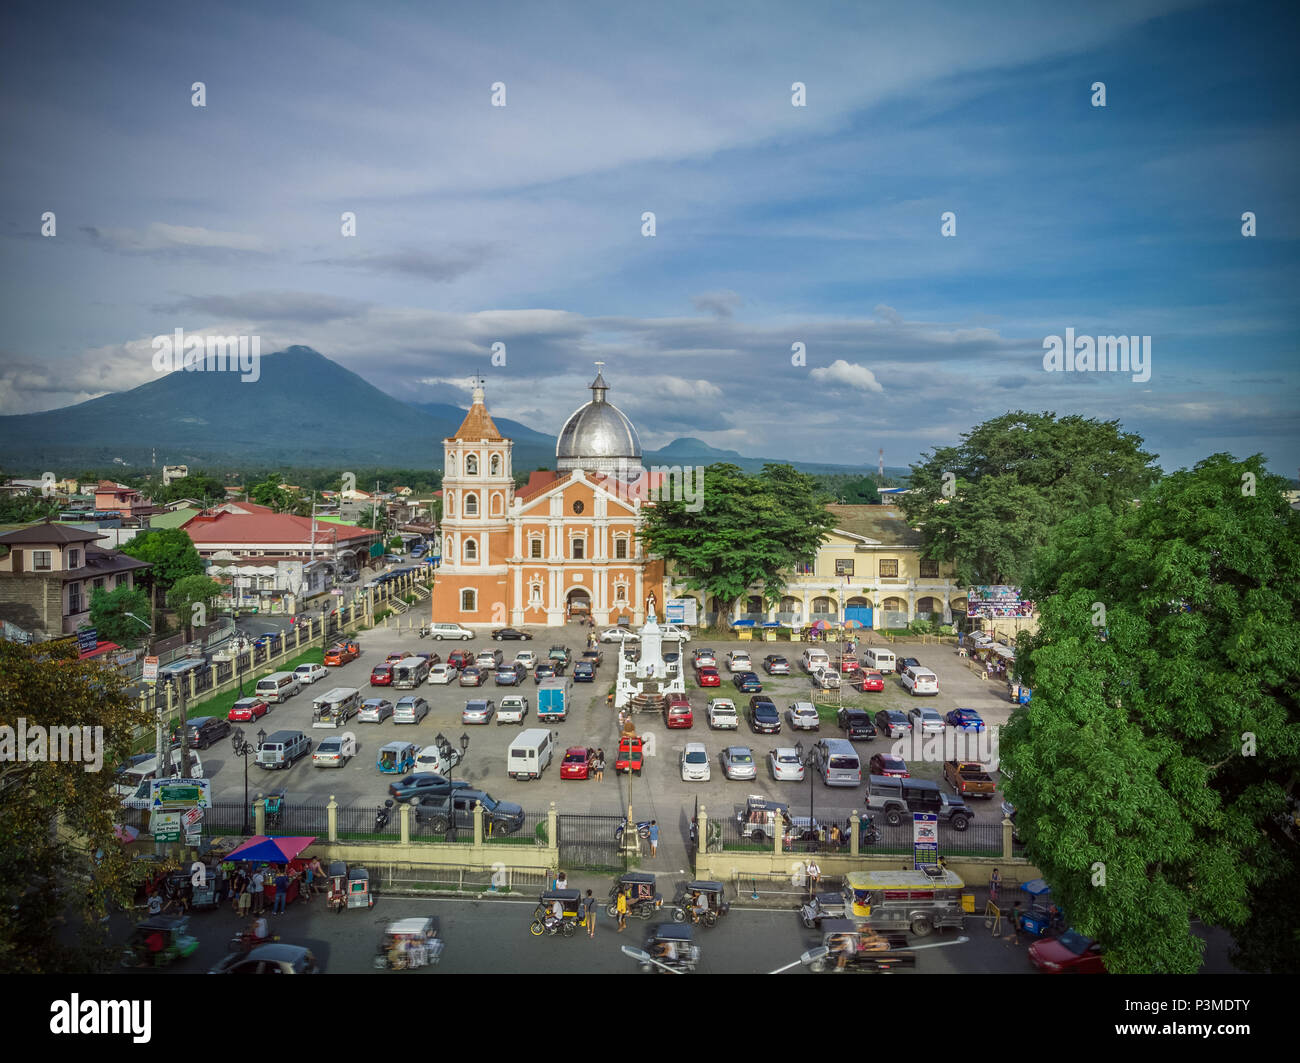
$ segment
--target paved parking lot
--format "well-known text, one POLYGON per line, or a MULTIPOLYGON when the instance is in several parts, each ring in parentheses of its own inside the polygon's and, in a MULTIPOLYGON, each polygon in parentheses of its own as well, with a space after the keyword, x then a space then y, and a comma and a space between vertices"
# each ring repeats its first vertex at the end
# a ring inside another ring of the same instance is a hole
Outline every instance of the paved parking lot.
MULTIPOLYGON (((758 670, 765 689, 782 713, 795 699, 834 703, 835 695, 817 695, 796 662, 806 644, 695 640, 685 647, 688 661, 692 650, 707 645, 718 653, 724 685, 719 689, 699 689, 688 665, 687 687, 696 715, 691 730, 665 730, 660 716, 638 718, 639 730, 653 749, 642 778, 630 780, 635 817, 659 819, 667 848, 684 838, 696 798, 716 815, 727 815, 752 792, 789 802, 795 814, 805 814, 812 789, 818 819, 847 818, 851 809, 863 807, 860 788, 826 788, 820 780, 774 783, 765 766, 769 749, 802 740, 806 749, 818 736, 808 731, 793 735, 783 723, 782 735, 753 735, 743 719, 739 731, 710 732, 702 712, 712 696, 731 696, 742 714, 749 698, 733 688, 723 658, 730 649, 746 649, 758 666, 766 653, 779 653, 791 661, 791 676, 770 678, 758 670), (750 746, 760 767, 756 781, 726 781, 718 762, 723 747, 735 744, 750 746), (705 743, 712 762, 711 782, 682 782, 677 759, 687 740, 705 743)), ((455 743, 463 732, 471 737, 468 756, 455 773, 499 799, 516 801, 526 809, 541 811, 553 800, 563 812, 618 814, 626 810, 629 781, 608 769, 602 782, 559 779, 559 756, 540 781, 513 781, 506 775, 506 749, 519 729, 513 725, 462 726, 461 709, 471 696, 498 699, 512 690, 490 683, 479 689, 426 684, 417 691, 432 707, 421 725, 349 724, 358 739, 358 756, 342 769, 313 768, 309 757, 284 772, 266 772, 250 764, 250 792, 285 785, 291 801, 322 803, 333 793, 341 804, 372 808, 384 800, 391 778, 375 768, 376 749, 395 738, 428 745, 439 732, 455 743)), ((311 699, 333 686, 356 686, 367 696, 384 696, 394 701, 405 692, 368 687, 370 669, 392 651, 434 651, 444 658, 453 649, 500 648, 508 660, 520 649, 531 649, 542 658, 552 644, 565 644, 576 658, 585 647, 586 629, 572 623, 563 628, 528 628, 532 641, 495 643, 483 632, 469 642, 438 642, 380 628, 358 636, 363 655, 278 707, 251 729, 304 729, 314 741, 337 732, 311 728, 311 699)), ((1003 683, 980 681, 948 646, 897 643, 893 648, 900 656, 914 656, 940 677, 940 695, 913 699, 894 676, 887 676, 884 692, 863 694, 845 686, 843 702, 872 710, 930 705, 942 714, 957 706, 975 708, 992 727, 1005 722, 1013 708, 1003 683)), ((605 661, 594 684, 572 684, 574 700, 567 722, 557 725, 559 755, 568 746, 603 747, 612 766, 618 724, 605 699, 614 675, 617 646, 605 644, 605 661)), ((223 741, 202 754, 219 800, 242 798, 242 768, 223 741)), ((999 801, 970 801, 976 823, 1000 821, 999 801)), ((883 737, 856 744, 863 758, 889 750, 893 743, 883 737)), ((940 765, 908 763, 915 776, 939 778, 940 765)), ((530 677, 518 690, 535 701, 536 687, 530 677)), ((840 736, 839 729, 823 723, 820 736, 840 736)), ((524 726, 536 725, 531 712, 524 726)), ((826 646, 834 657, 839 647, 826 646)))

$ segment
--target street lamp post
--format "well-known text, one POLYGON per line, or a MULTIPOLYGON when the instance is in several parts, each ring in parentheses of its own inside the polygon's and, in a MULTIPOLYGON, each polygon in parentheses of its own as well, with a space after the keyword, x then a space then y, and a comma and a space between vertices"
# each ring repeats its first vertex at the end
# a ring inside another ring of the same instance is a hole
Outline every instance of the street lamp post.
MULTIPOLYGON (((455 795, 454 785, 450 790, 448 802, 449 814, 449 839, 454 841, 456 836, 455 795)), ((466 732, 462 732, 459 742, 461 749, 461 762, 465 759, 470 742, 470 738, 466 732)), ((448 782, 452 784, 454 764, 448 767, 448 782)))
POLYGON ((801 740, 796 743, 796 752, 809 782, 810 802, 810 829, 815 830, 815 789, 813 783, 813 779, 815 772, 815 748, 809 749, 806 755, 801 740))
POLYGON ((232 734, 233 754, 243 759, 244 779, 243 822, 241 832, 242 836, 249 836, 251 832, 249 821, 250 808, 248 798, 248 757, 265 742, 266 732, 260 729, 257 736, 257 747, 247 741, 242 728, 236 728, 232 734))
MULTIPOLYGON (((156 679, 152 687, 156 724, 155 777, 161 779, 164 762, 163 722, 162 709, 158 696, 158 687, 156 679)), ((148 623, 134 614, 126 611, 124 615, 135 619, 147 628, 149 633, 148 644, 145 655, 152 658, 154 645, 154 629, 152 624, 148 623)))

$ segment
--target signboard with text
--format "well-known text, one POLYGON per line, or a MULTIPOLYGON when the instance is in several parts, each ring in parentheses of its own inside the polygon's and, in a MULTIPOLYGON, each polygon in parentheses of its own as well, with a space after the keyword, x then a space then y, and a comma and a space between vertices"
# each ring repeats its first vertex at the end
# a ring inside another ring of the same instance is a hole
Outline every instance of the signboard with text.
POLYGON ((169 779, 167 780, 153 780, 151 786, 151 808, 156 811, 180 811, 192 808, 211 808, 211 800, 210 779, 169 779))
POLYGON ((179 842, 181 833, 181 812, 165 812, 155 811, 151 814, 150 823, 150 832, 156 842, 179 842))
POLYGON ((669 599, 666 604, 666 618, 669 623, 694 626, 698 623, 696 598, 683 598, 669 599))
POLYGON ((938 817, 932 813, 913 813, 913 824, 914 867, 918 870, 926 866, 934 866, 938 861, 938 847, 937 843, 938 817))
POLYGON ((146 682, 152 683, 157 681, 159 665, 159 658, 156 656, 145 656, 144 661, 142 678, 146 682))

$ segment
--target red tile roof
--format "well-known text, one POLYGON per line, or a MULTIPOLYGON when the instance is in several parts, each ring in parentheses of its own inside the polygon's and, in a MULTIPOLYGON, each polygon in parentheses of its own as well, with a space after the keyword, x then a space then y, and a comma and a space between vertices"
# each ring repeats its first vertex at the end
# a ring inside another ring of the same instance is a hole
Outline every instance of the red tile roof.
POLYGON ((500 441, 504 439, 482 402, 474 402, 470 408, 463 422, 452 438, 470 440, 487 440, 500 441))
MULTIPOLYGON (((307 547, 312 541, 312 522, 310 518, 270 512, 266 507, 257 506, 248 514, 223 511, 198 514, 181 526, 197 545, 229 542, 250 543, 300 543, 307 547)), ((372 538, 376 533, 368 529, 317 521, 315 542, 319 544, 372 538)))
POLYGON ((528 482, 521 488, 516 490, 514 498, 521 500, 526 500, 530 497, 553 486, 561 478, 561 474, 553 470, 536 470, 530 473, 528 482))

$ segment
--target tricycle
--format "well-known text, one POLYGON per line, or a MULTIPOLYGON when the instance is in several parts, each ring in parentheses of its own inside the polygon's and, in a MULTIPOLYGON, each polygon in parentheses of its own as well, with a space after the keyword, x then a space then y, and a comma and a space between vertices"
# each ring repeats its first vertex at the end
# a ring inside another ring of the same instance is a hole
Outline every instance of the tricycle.
POLYGON ((906 950, 906 935, 901 933, 883 934, 865 926, 846 919, 825 919, 822 923, 822 944, 831 950, 826 957, 812 962, 809 967, 814 973, 835 972, 886 973, 898 967, 914 967, 916 963, 915 953, 906 950))
POLYGON ((381 938, 373 964, 376 969, 412 969, 438 963, 444 946, 436 917, 411 917, 389 924, 381 938))
POLYGON ((579 889, 553 889, 541 894, 529 928, 533 936, 561 934, 565 937, 572 937, 579 926, 585 926, 585 914, 579 889))
POLYGON ((844 899, 841 893, 824 892, 815 894, 811 900, 800 907, 800 916, 805 928, 819 928, 825 919, 843 919, 846 915, 844 899))
POLYGON ((1054 931, 1064 929, 1065 924, 1063 915, 1051 899, 1051 887, 1042 879, 1035 879, 1024 883, 1020 887, 1020 891, 1029 896, 1029 904, 1027 908, 1021 910, 1019 917, 1019 927, 1027 933, 1037 936, 1044 936, 1054 931))
POLYGON ((655 962, 642 961, 641 971, 659 973, 666 967, 679 973, 693 973, 700 959, 701 950, 693 941, 692 927, 687 924, 664 923, 654 926, 645 941, 644 949, 655 962))
POLYGON ((727 914, 730 906, 725 896, 725 887, 721 882, 700 880, 678 884, 674 900, 673 919, 677 923, 689 922, 693 925, 703 924, 708 927, 716 925, 718 918, 727 914))
POLYGON ((175 960, 188 957, 198 949, 199 943, 198 939, 189 934, 189 916, 159 916, 148 917, 136 925, 124 949, 121 961, 123 967, 166 966, 175 960))
POLYGON ((617 899, 620 892, 627 892, 627 913, 647 920, 662 907, 663 899, 656 891, 656 881, 654 873, 626 872, 618 878, 610 890, 607 907, 607 914, 611 917, 617 917, 617 899))

